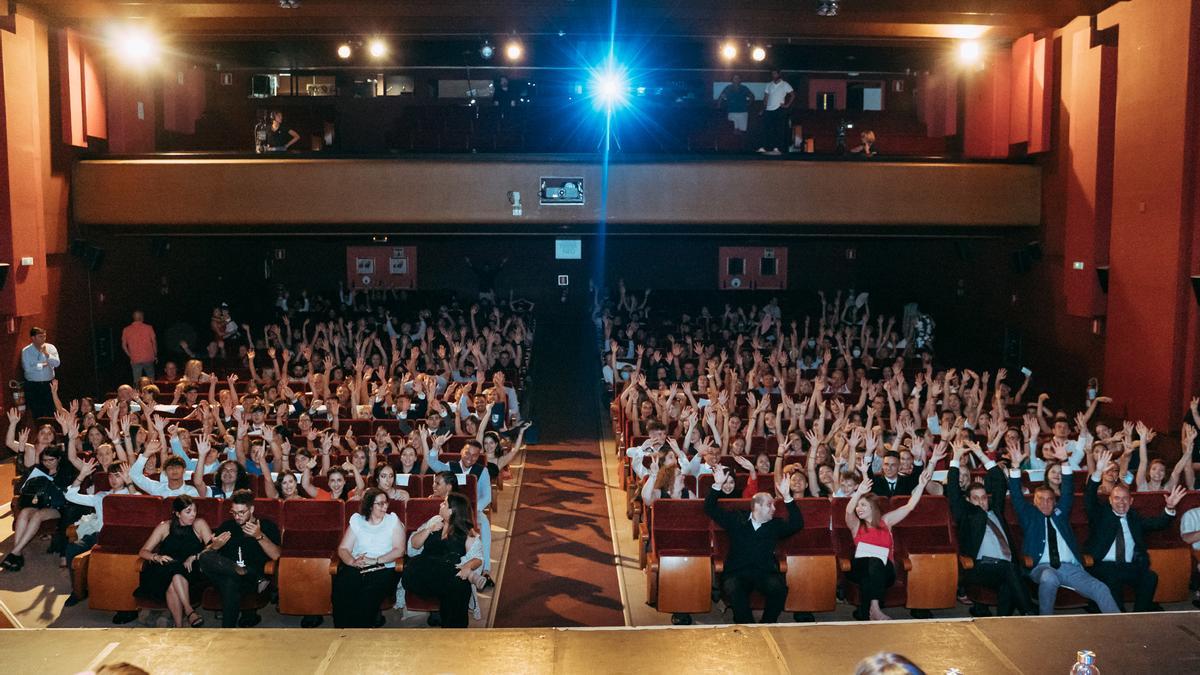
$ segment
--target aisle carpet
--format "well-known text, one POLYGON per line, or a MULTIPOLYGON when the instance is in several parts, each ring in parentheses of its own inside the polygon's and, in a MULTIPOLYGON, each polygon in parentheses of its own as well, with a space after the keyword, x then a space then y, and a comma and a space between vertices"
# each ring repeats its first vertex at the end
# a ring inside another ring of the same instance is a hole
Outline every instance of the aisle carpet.
POLYGON ((540 427, 540 443, 526 451, 520 494, 494 622, 494 627, 615 626, 625 625, 615 562, 599 443, 603 407, 600 401, 598 359, 593 329, 585 317, 542 320, 538 325, 530 371, 531 382, 529 411, 540 427))

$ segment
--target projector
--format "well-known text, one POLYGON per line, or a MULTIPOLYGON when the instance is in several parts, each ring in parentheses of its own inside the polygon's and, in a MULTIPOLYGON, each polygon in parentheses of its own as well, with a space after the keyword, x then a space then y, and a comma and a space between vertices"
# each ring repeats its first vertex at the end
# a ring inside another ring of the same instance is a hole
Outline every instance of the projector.
POLYGON ((540 205, 581 205, 585 203, 583 181, 582 177, 544 177, 540 179, 539 200, 540 205))

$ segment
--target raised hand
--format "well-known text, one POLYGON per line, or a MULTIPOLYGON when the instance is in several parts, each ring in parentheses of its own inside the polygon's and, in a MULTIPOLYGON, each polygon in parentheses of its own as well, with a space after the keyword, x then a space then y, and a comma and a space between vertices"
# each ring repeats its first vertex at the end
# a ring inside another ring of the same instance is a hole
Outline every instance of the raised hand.
POLYGON ((1095 470, 1097 475, 1103 475, 1108 466, 1111 462, 1113 456, 1113 452, 1109 450, 1104 450, 1096 454, 1096 468, 1095 470))
POLYGON ((713 467, 714 485, 719 485, 724 484, 728 477, 728 471, 726 467, 720 464, 713 467))
POLYGON ((869 493, 873 486, 873 481, 869 478, 867 478, 865 472, 863 479, 856 490, 855 496, 860 497, 869 493))
POLYGON ((733 458, 736 463, 744 469, 753 474, 757 473, 754 464, 746 457, 738 455, 734 455, 733 458))
POLYGON ((1069 457, 1069 452, 1067 448, 1066 440, 1056 438, 1051 441, 1051 451, 1054 458, 1061 462, 1067 461, 1069 457))
POLYGON ((1197 428, 1188 423, 1184 423, 1181 433, 1181 443, 1184 455, 1188 455, 1197 437, 1197 428))
POLYGON ((1139 420, 1136 424, 1136 429, 1139 437, 1144 445, 1148 446, 1151 441, 1158 435, 1150 428, 1139 420))
POLYGON ((1165 508, 1171 510, 1175 510, 1176 507, 1188 493, 1183 485, 1178 485, 1165 497, 1164 502, 1165 508))

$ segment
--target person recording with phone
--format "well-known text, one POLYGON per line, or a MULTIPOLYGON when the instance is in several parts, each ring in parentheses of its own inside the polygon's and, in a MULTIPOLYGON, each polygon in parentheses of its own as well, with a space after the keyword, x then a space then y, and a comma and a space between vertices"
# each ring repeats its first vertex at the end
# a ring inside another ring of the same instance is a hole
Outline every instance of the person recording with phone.
POLYGON ((254 495, 249 489, 238 489, 231 495, 229 510, 231 517, 219 526, 207 548, 197 559, 200 569, 219 591, 222 604, 222 627, 253 627, 262 620, 255 610, 239 612, 242 594, 265 589, 264 569, 268 560, 277 560, 280 555, 280 529, 274 521, 254 516, 254 495))

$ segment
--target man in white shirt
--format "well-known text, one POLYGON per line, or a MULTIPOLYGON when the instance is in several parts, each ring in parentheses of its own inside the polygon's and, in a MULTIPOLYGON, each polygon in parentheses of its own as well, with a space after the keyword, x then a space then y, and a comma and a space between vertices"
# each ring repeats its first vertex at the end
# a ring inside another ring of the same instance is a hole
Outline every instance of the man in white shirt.
POLYGON ((155 481, 145 476, 144 471, 151 450, 137 459, 130 470, 130 478, 137 487, 148 494, 163 497, 171 497, 186 494, 195 498, 200 498, 199 493, 193 485, 185 480, 186 462, 180 457, 173 455, 169 457, 163 462, 159 480, 155 481))
POLYGON ((763 136, 763 143, 758 149, 759 153, 771 155, 781 155, 781 149, 788 145, 789 128, 788 119, 790 108, 794 101, 794 91, 790 84, 782 78, 779 70, 771 70, 771 81, 764 87, 763 136))
POLYGON ((52 417, 55 411, 50 385, 51 381, 55 379, 55 369, 61 364, 56 347, 48 342, 46 330, 34 326, 30 331, 31 343, 21 350, 21 360, 25 383, 23 388, 28 408, 33 419, 52 417))

